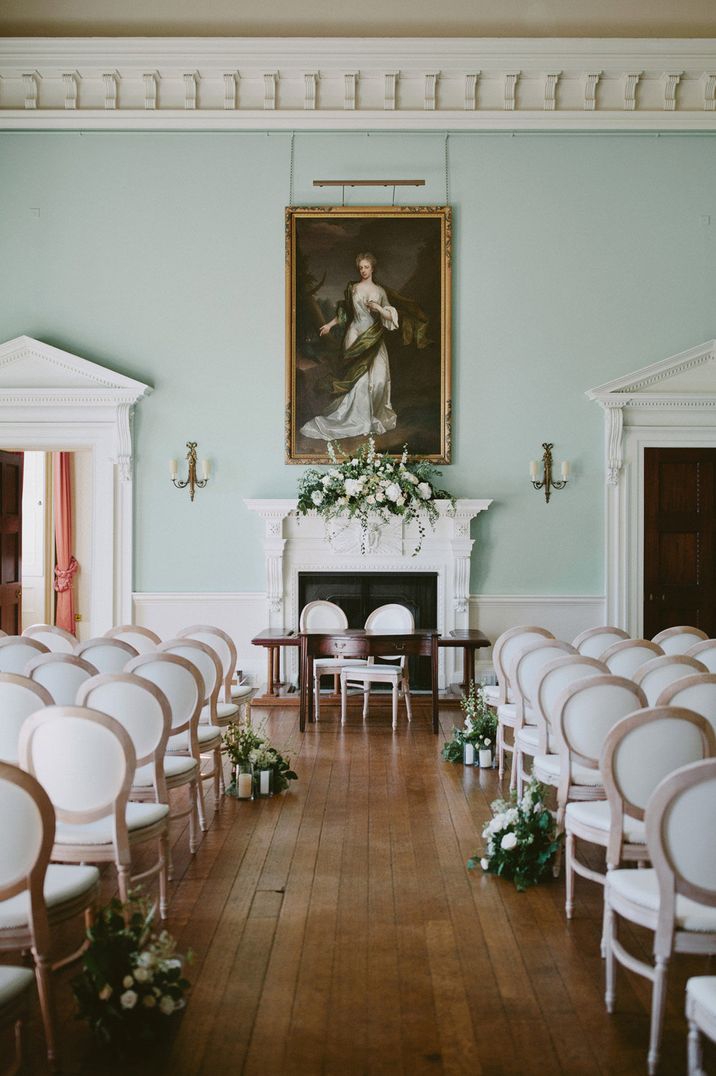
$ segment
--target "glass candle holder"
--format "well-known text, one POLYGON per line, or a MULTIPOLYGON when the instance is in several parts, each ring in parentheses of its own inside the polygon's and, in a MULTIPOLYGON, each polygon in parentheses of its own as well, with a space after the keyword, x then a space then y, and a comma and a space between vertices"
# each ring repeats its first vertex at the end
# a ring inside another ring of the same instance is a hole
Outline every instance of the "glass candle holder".
POLYGON ((262 769, 254 771, 254 795, 258 798, 267 798, 273 794, 273 769, 270 768, 266 769, 262 769))
POLYGON ((238 799, 253 799, 253 770, 251 765, 247 763, 239 763, 236 768, 236 786, 238 799))

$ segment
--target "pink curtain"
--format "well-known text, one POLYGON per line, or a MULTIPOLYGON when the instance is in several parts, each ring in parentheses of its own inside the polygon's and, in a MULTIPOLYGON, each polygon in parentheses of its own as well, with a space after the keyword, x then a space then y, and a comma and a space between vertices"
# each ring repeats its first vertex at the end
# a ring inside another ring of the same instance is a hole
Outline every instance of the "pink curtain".
POLYGON ((71 454, 66 452, 53 453, 53 492, 54 502, 56 559, 54 588, 57 593, 55 613, 55 624, 75 635, 73 584, 73 578, 79 566, 72 552, 71 454))

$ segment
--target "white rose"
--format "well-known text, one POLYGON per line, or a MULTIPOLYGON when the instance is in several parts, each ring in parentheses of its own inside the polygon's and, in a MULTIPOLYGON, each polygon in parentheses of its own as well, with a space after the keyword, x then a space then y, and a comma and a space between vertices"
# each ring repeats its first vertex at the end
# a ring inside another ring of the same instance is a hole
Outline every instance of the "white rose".
POLYGON ((101 1001, 107 1001, 112 995, 113 991, 111 986, 107 982, 99 992, 98 996, 101 1001))
POLYGON ((414 485, 418 485, 419 480, 416 475, 406 471, 405 475, 405 479, 409 482, 414 485))
POLYGON ((152 967, 155 962, 154 954, 148 950, 144 950, 139 956, 137 962, 139 966, 147 968, 152 967))
POLYGON ((430 485, 426 482, 420 482, 417 487, 418 493, 421 498, 426 500, 431 498, 432 492, 430 485))
POLYGON ((168 995, 164 995, 159 1002, 160 1011, 165 1015, 170 1015, 174 1012, 175 1006, 174 999, 168 995))
POLYGON ((369 494, 366 499, 367 503, 371 504, 375 504, 376 499, 374 494, 369 494))
POLYGON ((396 483, 392 483, 387 486, 385 493, 386 497, 393 502, 397 502, 401 495, 400 487, 396 483))
POLYGON ((483 741, 484 745, 488 748, 490 746, 492 741, 489 737, 485 737, 483 741))
POLYGON ((380 502, 384 501, 385 497, 384 493, 382 491, 378 491, 375 496, 376 498, 376 502, 380 503, 380 502))
POLYGON ((129 989, 134 985, 134 981, 131 975, 128 975, 123 978, 123 982, 122 984, 125 989, 129 989))
POLYGON ((153 994, 148 994, 143 998, 142 1003, 146 1008, 152 1008, 156 1006, 156 999, 153 994))
POLYGON ((137 992, 127 989, 120 997, 121 1006, 125 1009, 130 1010, 135 1006, 138 1000, 137 992))
POLYGON ((333 477, 331 474, 327 474, 322 477, 321 482, 324 487, 328 486, 331 482, 333 477))
POLYGON ((345 479, 345 492, 348 497, 353 497, 360 494, 362 489, 362 485, 358 480, 350 479, 345 479))
POLYGON ((502 850, 508 851, 513 849, 517 846, 518 842, 516 835, 512 832, 507 832, 502 838, 500 846, 502 850))
POLYGON ((396 503, 397 505, 401 506, 405 504, 405 497, 401 492, 401 495, 397 498, 396 503))
POLYGON ((354 466, 358 466, 359 462, 357 458, 355 458, 351 460, 351 465, 354 466))
POLYGON ((138 982, 145 982, 149 980, 151 976, 149 970, 143 967, 137 967, 134 972, 134 979, 138 982))
POLYGON ((501 813, 494 816, 494 817, 487 827, 491 835, 498 833, 508 824, 504 813, 501 813))
POLYGON ((322 503, 324 498, 322 493, 316 490, 312 493, 311 497, 312 501, 316 506, 320 506, 322 503))
POLYGON ((487 871, 489 868, 489 860, 483 857, 480 861, 480 865, 483 871, 487 871))

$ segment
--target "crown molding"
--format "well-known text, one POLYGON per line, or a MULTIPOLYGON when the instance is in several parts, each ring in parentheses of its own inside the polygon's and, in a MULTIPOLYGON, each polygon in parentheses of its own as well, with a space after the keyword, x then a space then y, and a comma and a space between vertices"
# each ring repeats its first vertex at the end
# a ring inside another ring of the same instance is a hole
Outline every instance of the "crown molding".
POLYGON ((589 130, 708 131, 716 129, 716 39, 297 38, 186 38, 0 38, 0 129, 65 129, 362 130, 589 130))

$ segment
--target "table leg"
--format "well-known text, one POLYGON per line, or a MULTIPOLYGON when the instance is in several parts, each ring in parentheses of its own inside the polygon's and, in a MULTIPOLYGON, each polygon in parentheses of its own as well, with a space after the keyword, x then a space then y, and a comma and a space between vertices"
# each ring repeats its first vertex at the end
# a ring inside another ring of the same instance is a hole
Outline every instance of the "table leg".
POLYGON ((307 651, 306 639, 302 636, 299 651, 299 727, 301 732, 305 731, 307 707, 308 698, 306 693, 307 677, 306 673, 307 651))
POLYGON ((431 660, 432 672, 432 715, 433 733, 437 735, 439 730, 439 714, 438 710, 439 698, 439 661, 438 636, 436 635, 432 640, 431 660))
POLYGON ((281 659, 281 647, 274 647, 274 680, 277 687, 280 687, 281 681, 280 663, 281 659))
POLYGON ((314 658, 309 654, 307 656, 305 668, 306 676, 307 714, 307 719, 310 724, 315 721, 314 710, 315 703, 314 700, 314 658))
POLYGON ((275 694, 274 687, 274 678, 273 674, 274 666, 274 647, 269 647, 267 651, 268 657, 267 691, 267 695, 272 696, 275 694))
POLYGON ((469 691, 470 685, 475 679, 475 651, 473 646, 464 646, 464 669, 465 683, 464 688, 466 695, 469 691))

